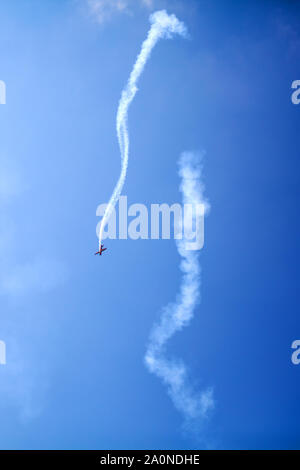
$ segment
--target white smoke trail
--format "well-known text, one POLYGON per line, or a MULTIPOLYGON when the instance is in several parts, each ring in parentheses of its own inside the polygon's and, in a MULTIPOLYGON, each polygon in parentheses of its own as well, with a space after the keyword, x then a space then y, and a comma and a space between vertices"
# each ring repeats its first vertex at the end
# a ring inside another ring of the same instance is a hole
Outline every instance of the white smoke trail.
MULTIPOLYGON (((200 267, 198 261, 198 255, 196 251, 188 251, 186 243, 190 236, 192 228, 186 225, 184 238, 176 241, 178 251, 182 259, 180 266, 183 275, 179 294, 175 303, 168 305, 163 311, 158 324, 153 327, 145 357, 146 364, 150 371, 160 377, 166 385, 170 396, 176 408, 181 411, 186 419, 204 418, 209 410, 213 408, 214 402, 211 388, 199 393, 193 390, 188 381, 186 367, 181 361, 167 359, 165 355, 165 347, 168 340, 190 322, 194 314, 195 308, 200 298, 200 267)), ((201 181, 202 169, 200 156, 190 152, 184 152, 179 161, 179 174, 182 179, 180 189, 183 194, 183 204, 203 204, 206 209, 210 207, 204 197, 204 187, 201 181)), ((194 223, 196 217, 193 212, 194 223)))
POLYGON ((127 125, 129 107, 134 98, 137 91, 137 83, 144 69, 146 63, 150 56, 152 50, 160 38, 172 38, 173 34, 177 34, 185 36, 187 32, 184 24, 177 19, 175 15, 168 15, 164 9, 153 13, 150 17, 151 26, 146 39, 143 43, 139 54, 133 68, 126 86, 122 92, 117 113, 116 125, 118 141, 121 154, 121 173, 119 179, 108 204, 101 222, 99 233, 99 250, 101 247, 102 238, 104 228, 108 221, 114 208, 118 201, 125 181, 128 166, 129 144, 129 139, 127 125))

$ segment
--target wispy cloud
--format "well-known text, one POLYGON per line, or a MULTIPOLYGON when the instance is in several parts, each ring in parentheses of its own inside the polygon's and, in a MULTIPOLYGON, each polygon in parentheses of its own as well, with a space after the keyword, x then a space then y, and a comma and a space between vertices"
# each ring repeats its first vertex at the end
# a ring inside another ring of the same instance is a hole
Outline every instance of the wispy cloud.
POLYGON ((152 8, 154 5, 154 0, 87 0, 88 5, 90 13, 96 20, 100 25, 111 19, 114 15, 122 13, 131 13, 132 9, 135 5, 139 5, 143 6, 147 8, 152 8))
POLYGON ((300 36, 297 28, 294 24, 293 17, 289 19, 285 18, 284 15, 278 12, 274 19, 275 26, 277 31, 277 34, 286 41, 287 48, 286 51, 286 58, 289 60, 295 60, 299 59, 300 55, 300 36))
POLYGON ((14 406, 18 411, 19 417, 22 422, 28 422, 35 418, 41 413, 46 392, 49 386, 49 370, 44 370, 44 364, 36 361, 36 357, 32 357, 33 351, 31 351, 27 341, 17 340, 9 334, 6 338, 7 362, 1 369, 0 402, 0 406, 7 407, 9 403, 14 406))
POLYGON ((105 22, 111 18, 114 14, 124 12, 127 10, 128 4, 128 0, 88 0, 88 5, 91 15, 101 24, 105 22))
POLYGON ((24 176, 17 163, 10 159, 0 157, 0 211, 1 215, 0 234, 0 300, 1 322, 1 340, 5 341, 6 347, 6 364, 1 366, 0 407, 10 403, 17 408, 19 417, 23 420, 30 420, 39 414, 42 407, 43 395, 47 387, 48 379, 42 369, 41 361, 36 361, 36 356, 33 352, 29 353, 30 348, 28 338, 24 339, 20 332, 21 324, 12 324, 12 317, 5 311, 6 299, 21 299, 22 303, 16 306, 22 306, 20 313, 26 308, 26 296, 34 295, 38 293, 46 293, 59 286, 68 279, 68 269, 63 262, 42 255, 32 260, 19 264, 15 263, 15 251, 20 243, 17 226, 14 222, 11 208, 18 200, 25 189, 29 189, 24 176))
MULTIPOLYGON (((190 237, 189 231, 193 228, 185 226, 185 238, 177 241, 177 248, 181 258, 180 268, 183 274, 179 293, 176 302, 165 307, 158 324, 154 325, 145 357, 146 364, 150 371, 162 379, 175 406, 183 415, 186 421, 205 418, 214 406, 214 402, 212 389, 208 388, 201 392, 195 391, 191 385, 188 376, 186 367, 181 360, 167 359, 165 351, 167 343, 174 334, 189 324, 194 315, 196 306, 200 299, 200 269, 197 252, 186 250, 186 244, 190 237)), ((181 184, 180 189, 183 196, 183 204, 202 204, 208 208, 208 204, 204 197, 204 187, 202 181, 202 169, 200 155, 188 152, 184 152, 179 161, 179 174, 181 178, 181 184)), ((194 223, 197 221, 194 216, 194 223)))
POLYGON ((142 0, 142 2, 146 7, 151 8, 154 6, 154 0, 142 0))
POLYGON ((62 262, 46 256, 41 256, 22 264, 15 264, 12 262, 13 256, 12 249, 20 243, 15 240, 17 235, 14 222, 12 218, 8 203, 14 203, 24 191, 29 189, 24 176, 17 163, 10 159, 0 156, 0 204, 1 214, 0 237, 0 258, 1 262, 0 273, 0 294, 15 295, 21 295, 33 292, 46 292, 63 283, 68 277, 66 266, 62 262))
POLYGON ((14 197, 18 195, 26 189, 20 170, 14 162, 6 157, 1 155, 0 158, 0 202, 7 202, 14 197))
POLYGON ((4 294, 16 296, 32 293, 49 291, 65 282, 68 276, 67 270, 65 266, 62 262, 48 258, 38 258, 33 261, 13 267, 10 271, 3 274, 0 283, 0 294, 4 294))

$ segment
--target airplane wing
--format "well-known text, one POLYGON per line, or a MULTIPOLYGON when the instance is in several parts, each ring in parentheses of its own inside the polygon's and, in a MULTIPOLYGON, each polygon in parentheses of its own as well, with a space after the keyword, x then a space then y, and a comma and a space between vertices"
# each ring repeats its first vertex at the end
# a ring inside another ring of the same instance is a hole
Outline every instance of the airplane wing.
POLYGON ((107 248, 101 248, 101 250, 99 250, 99 251, 94 254, 96 255, 102 255, 103 252, 107 250, 107 248))

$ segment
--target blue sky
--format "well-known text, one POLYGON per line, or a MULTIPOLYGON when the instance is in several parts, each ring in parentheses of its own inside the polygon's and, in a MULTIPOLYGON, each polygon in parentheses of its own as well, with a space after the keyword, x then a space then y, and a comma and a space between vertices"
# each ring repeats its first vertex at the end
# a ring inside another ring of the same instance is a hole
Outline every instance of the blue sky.
POLYGON ((152 448, 156 449, 215 448, 300 448, 299 367, 291 363, 291 343, 300 337, 299 310, 299 255, 298 240, 300 106, 291 104, 291 83, 300 77, 299 3, 278 1, 159 1, 127 1, 97 14, 85 0, 25 0, 21 2, 1 1, 1 56, 0 77, 7 85, 7 104, 0 106, 1 137, 0 142, 0 339, 7 343, 7 364, 0 367, 0 447, 12 449, 117 449, 152 448), (121 93, 149 27, 148 14, 163 7, 186 24, 190 39, 177 38, 157 44, 139 84, 139 91, 129 111, 130 151, 128 174, 124 191, 129 203, 180 203, 177 161, 183 150, 205 151, 204 179, 211 210, 205 224, 205 245, 199 256, 202 270, 201 304, 197 306, 193 323, 169 342, 168 355, 183 358, 195 388, 214 387, 215 408, 209 419, 197 424, 197 432, 187 429, 160 381, 145 368, 143 360, 150 331, 163 306, 175 299, 180 283, 179 257, 174 240, 108 240, 109 251, 101 258, 96 258, 96 207, 108 200, 119 175, 120 159, 115 130, 115 116, 121 93))

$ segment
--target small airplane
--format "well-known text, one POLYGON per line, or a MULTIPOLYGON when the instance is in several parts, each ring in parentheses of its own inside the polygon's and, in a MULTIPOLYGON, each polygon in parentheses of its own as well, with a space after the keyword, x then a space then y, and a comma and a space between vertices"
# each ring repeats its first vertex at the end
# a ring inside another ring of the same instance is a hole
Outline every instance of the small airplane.
POLYGON ((103 247, 105 246, 101 244, 100 250, 94 254, 97 255, 99 254, 101 256, 103 252, 107 250, 108 249, 103 247))

